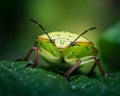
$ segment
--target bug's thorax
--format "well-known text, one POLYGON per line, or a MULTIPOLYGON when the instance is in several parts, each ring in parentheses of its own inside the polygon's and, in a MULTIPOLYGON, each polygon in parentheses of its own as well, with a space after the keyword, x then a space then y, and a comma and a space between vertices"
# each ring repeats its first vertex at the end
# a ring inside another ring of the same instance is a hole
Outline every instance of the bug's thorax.
MULTIPOLYGON (((73 33, 67 32, 53 32, 49 33, 49 35, 53 41, 55 46, 60 49, 62 49, 68 47, 71 43, 72 42, 78 37, 78 35, 73 33)), ((78 40, 75 41, 75 43, 90 43, 90 41, 89 41, 85 38, 81 36, 78 40)), ((39 40, 43 39, 42 40, 50 41, 46 34, 40 36, 38 36, 37 39, 39 40)))

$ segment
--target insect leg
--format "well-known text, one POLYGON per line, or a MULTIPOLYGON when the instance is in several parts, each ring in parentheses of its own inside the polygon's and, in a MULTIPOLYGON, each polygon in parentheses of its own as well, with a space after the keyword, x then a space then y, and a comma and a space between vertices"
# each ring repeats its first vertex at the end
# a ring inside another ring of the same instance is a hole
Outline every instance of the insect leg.
MULTIPOLYGON (((98 68, 102 76, 105 76, 105 73, 102 67, 99 62, 99 59, 96 57, 94 56, 91 58, 95 60, 95 64, 98 68)), ((93 67, 94 67, 94 66, 93 65, 93 67)), ((92 69, 91 70, 92 72, 92 69)), ((94 70, 94 69, 93 68, 93 70, 94 70)))
POLYGON ((32 47, 24 58, 23 61, 27 61, 32 53, 33 52, 33 48, 32 47))
POLYGON ((82 61, 78 60, 77 63, 66 72, 65 73, 64 75, 67 80, 69 81, 69 77, 76 68, 78 68, 81 62, 82 61))
POLYGON ((94 59, 96 63, 95 65, 97 66, 102 76, 109 77, 110 76, 111 77, 115 77, 115 75, 113 74, 106 74, 103 69, 99 62, 99 59, 97 57, 93 56, 92 59, 94 59))
POLYGON ((27 61, 34 50, 34 63, 32 64, 30 63, 25 66, 28 67, 30 66, 33 67, 37 65, 38 65, 38 48, 36 47, 32 47, 29 51, 27 55, 24 57, 23 61, 27 61))

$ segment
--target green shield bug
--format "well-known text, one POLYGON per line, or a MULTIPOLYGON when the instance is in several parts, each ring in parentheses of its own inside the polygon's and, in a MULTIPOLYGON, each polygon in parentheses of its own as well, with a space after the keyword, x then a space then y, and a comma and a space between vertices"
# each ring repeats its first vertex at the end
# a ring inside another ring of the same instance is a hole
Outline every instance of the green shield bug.
POLYGON ((34 67, 38 65, 38 55, 39 55, 51 66, 55 69, 57 70, 61 70, 65 71, 64 76, 68 79, 71 74, 72 74, 74 70, 79 69, 80 71, 84 71, 84 72, 88 71, 88 74, 91 74, 94 70, 96 66, 97 66, 102 76, 115 76, 112 74, 106 74, 100 64, 99 61, 98 57, 96 56, 98 53, 97 49, 95 48, 93 43, 82 36, 84 34, 89 31, 96 29, 96 27, 88 28, 90 29, 85 30, 82 34, 78 35, 74 33, 68 32, 54 32, 48 33, 46 29, 41 26, 41 24, 36 21, 32 19, 29 19, 34 23, 36 24, 46 33, 40 36, 37 36, 36 43, 35 41, 34 47, 31 48, 28 53, 24 58, 24 59, 22 60, 27 61, 33 51, 34 51, 34 62, 33 64, 29 64, 25 67, 32 66, 30 67, 34 67), (87 65, 91 67, 90 68, 86 67, 88 68, 84 69, 84 66, 88 66, 87 65), (92 66, 88 65, 91 64, 92 64, 92 66))

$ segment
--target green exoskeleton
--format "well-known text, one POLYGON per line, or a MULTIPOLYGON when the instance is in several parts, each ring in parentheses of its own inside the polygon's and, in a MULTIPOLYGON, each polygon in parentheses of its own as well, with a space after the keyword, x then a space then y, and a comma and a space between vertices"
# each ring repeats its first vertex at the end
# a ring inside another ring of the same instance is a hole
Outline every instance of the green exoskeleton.
POLYGON ((37 36, 36 43, 35 41, 34 47, 32 47, 28 53, 24 58, 23 60, 27 61, 33 51, 34 51, 34 63, 32 64, 28 64, 27 67, 29 66, 34 67, 38 65, 38 55, 39 55, 53 68, 57 70, 62 70, 65 72, 64 75, 67 79, 68 79, 71 74, 72 74, 75 69, 79 70, 85 73, 88 72, 88 74, 91 74, 94 70, 96 66, 97 66, 102 76, 114 76, 111 74, 105 74, 105 73, 99 62, 99 60, 97 56, 96 56, 98 53, 97 49, 95 48, 93 43, 86 39, 87 38, 82 37, 82 35, 89 31, 96 29, 96 27, 88 28, 90 29, 85 30, 82 34, 78 35, 74 33, 68 32, 52 32, 48 33, 38 22, 32 19, 31 20, 31 21, 39 26, 39 27, 46 33, 40 36, 37 36))

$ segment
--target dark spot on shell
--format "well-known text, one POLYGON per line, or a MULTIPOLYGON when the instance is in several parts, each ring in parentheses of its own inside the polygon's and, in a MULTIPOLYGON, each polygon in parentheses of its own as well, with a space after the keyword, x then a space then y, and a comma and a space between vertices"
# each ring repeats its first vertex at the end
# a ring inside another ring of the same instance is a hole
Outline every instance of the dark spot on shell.
POLYGON ((98 53, 98 50, 94 47, 90 47, 97 53, 98 53))
POLYGON ((73 54, 75 52, 70 52, 73 54))
POLYGON ((60 34, 57 34, 57 36, 60 36, 60 34))
POLYGON ((89 49, 86 45, 86 49, 89 50, 89 49))
POLYGON ((76 44, 75 46, 80 46, 80 44, 76 44))
POLYGON ((73 37, 71 36, 69 35, 69 37, 73 37))

